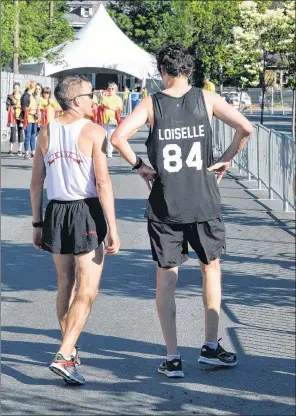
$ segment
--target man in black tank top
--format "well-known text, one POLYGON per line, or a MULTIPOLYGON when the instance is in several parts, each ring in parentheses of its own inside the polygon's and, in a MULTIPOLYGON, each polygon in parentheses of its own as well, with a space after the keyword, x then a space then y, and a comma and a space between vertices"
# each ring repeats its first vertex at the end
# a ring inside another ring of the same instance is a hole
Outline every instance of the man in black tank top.
POLYGON ((159 53, 157 59, 158 68, 162 76, 165 90, 141 101, 130 116, 116 130, 111 140, 112 144, 143 178, 151 191, 148 201, 146 213, 153 258, 158 263, 156 304, 167 349, 167 358, 157 371, 170 377, 183 377, 182 362, 177 346, 176 323, 176 309, 174 295, 178 274, 178 266, 188 259, 188 242, 198 255, 203 279, 203 298, 205 310, 205 340, 198 362, 221 366, 235 366, 237 362, 236 354, 225 351, 218 342, 218 327, 221 299, 221 273, 219 259, 225 243, 225 229, 221 214, 221 206, 218 185, 231 160, 244 146, 252 132, 252 125, 248 120, 216 94, 189 85, 188 80, 193 70, 193 61, 187 50, 182 45, 171 45, 163 48, 159 53), (236 130, 233 142, 217 162, 213 161, 211 121, 213 114, 236 130), (146 144, 148 158, 153 168, 146 165, 132 150, 127 140, 146 122, 148 118, 151 126, 146 144))

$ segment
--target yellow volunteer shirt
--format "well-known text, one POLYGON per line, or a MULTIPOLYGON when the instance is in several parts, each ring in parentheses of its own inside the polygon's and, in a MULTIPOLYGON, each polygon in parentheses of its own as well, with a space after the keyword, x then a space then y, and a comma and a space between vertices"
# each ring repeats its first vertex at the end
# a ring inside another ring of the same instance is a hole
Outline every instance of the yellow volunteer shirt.
POLYGON ((28 120, 29 123, 36 123, 37 120, 36 119, 34 116, 36 114, 37 110, 37 103, 33 95, 30 95, 29 115, 28 120))
POLYGON ((13 95, 13 97, 15 108, 15 119, 18 120, 19 120, 21 111, 21 94, 17 95, 13 95))
POLYGON ((122 100, 119 96, 115 95, 116 96, 104 96, 102 103, 104 105, 108 107, 110 109, 104 109, 104 124, 117 124, 115 116, 115 112, 116 108, 120 108, 121 111, 123 106, 122 100))
POLYGON ((208 81, 209 82, 205 82, 203 88, 205 90, 215 92, 215 86, 212 82, 208 81))
POLYGON ((43 98, 39 101, 40 110, 41 109, 47 108, 47 114, 48 122, 51 122, 55 117, 55 112, 57 108, 57 103, 53 102, 55 101, 51 99, 48 100, 43 98))
POLYGON ((98 105, 98 98, 95 94, 93 97, 92 103, 96 105, 98 105))
POLYGON ((123 99, 126 100, 128 99, 130 93, 129 89, 125 89, 123 93, 123 99))

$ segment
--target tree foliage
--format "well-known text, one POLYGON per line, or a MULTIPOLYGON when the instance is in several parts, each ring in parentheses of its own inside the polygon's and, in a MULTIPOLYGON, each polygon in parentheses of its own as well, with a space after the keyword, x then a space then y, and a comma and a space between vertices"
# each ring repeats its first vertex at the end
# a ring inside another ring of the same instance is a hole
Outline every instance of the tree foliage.
POLYGON ((224 62, 227 45, 232 40, 233 36, 231 31, 239 16, 238 2, 229 0, 215 0, 211 1, 197 0, 182 1, 176 0, 134 0, 111 1, 109 9, 113 18, 126 35, 149 52, 155 53, 164 43, 181 42, 190 49, 196 60, 195 73, 195 79, 197 84, 206 76, 217 82, 221 80, 221 68, 224 62))
POLYGON ((152 0, 120 0, 118 1, 111 1, 108 10, 116 22, 126 35, 132 39, 141 47, 152 53, 156 52, 162 44, 168 41, 170 24, 172 21, 172 12, 171 1, 167 0, 160 0, 156 1, 152 0))
POLYGON ((269 8, 265 8, 259 7, 257 2, 253 1, 245 1, 240 4, 240 24, 233 27, 234 42, 228 45, 230 60, 226 64, 226 74, 230 78, 238 85, 257 85, 260 81, 261 74, 261 82, 265 80, 263 72, 266 68, 278 66, 291 72, 289 68, 295 68, 295 55, 294 51, 295 43, 295 1, 278 2, 277 8, 275 2, 271 3, 269 8))
POLYGON ((50 61, 56 61, 59 56, 58 51, 45 54, 48 50, 60 44, 65 41, 73 38, 73 29, 65 18, 64 15, 67 10, 66 0, 56 0, 54 3, 54 14, 51 24, 49 20, 49 2, 40 0, 19 0, 17 8, 12 0, 2 0, 1 5, 1 25, 2 31, 1 43, 2 59, 2 68, 11 70, 14 50, 14 36, 17 13, 19 13, 19 46, 18 51, 20 62, 26 62, 33 58, 40 59, 45 56, 50 61))

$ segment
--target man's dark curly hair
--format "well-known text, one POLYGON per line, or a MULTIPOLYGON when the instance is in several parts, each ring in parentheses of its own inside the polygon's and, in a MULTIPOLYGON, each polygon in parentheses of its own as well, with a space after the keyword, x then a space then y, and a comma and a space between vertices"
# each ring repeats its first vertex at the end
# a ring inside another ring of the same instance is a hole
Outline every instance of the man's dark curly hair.
POLYGON ((158 53, 157 58, 157 66, 160 73, 161 73, 161 68, 169 75, 173 77, 184 76, 188 77, 191 75, 193 68, 193 59, 189 52, 183 45, 179 44, 172 44, 164 46, 158 53))

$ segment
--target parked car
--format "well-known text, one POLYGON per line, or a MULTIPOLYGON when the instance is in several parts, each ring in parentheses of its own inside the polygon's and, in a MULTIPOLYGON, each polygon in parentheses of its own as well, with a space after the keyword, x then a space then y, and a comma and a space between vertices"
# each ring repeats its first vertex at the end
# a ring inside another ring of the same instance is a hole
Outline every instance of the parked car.
POLYGON ((252 104, 250 96, 245 92, 227 91, 222 94, 222 97, 231 105, 235 108, 239 110, 239 109, 243 110, 249 108, 252 104))

